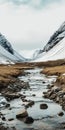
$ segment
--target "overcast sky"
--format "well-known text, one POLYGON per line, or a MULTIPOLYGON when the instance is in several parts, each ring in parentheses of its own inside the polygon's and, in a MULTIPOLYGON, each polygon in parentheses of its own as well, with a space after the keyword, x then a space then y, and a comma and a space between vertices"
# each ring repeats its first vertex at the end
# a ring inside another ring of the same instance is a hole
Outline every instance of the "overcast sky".
POLYGON ((11 43, 13 47, 17 50, 25 50, 30 49, 43 48, 44 44, 46 44, 46 43, 50 37, 54 32, 54 31, 58 29, 58 28, 65 20, 65 0, 0 0, 0 32, 5 35, 5 36, 11 43))

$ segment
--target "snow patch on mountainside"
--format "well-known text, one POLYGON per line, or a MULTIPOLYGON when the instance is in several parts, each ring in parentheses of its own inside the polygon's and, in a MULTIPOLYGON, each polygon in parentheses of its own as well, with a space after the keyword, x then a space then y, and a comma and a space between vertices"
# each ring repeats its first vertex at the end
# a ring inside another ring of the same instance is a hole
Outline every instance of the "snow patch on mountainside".
POLYGON ((57 44, 50 50, 48 52, 42 53, 41 57, 35 60, 36 62, 45 61, 55 60, 60 59, 64 59, 65 57, 65 38, 57 44))

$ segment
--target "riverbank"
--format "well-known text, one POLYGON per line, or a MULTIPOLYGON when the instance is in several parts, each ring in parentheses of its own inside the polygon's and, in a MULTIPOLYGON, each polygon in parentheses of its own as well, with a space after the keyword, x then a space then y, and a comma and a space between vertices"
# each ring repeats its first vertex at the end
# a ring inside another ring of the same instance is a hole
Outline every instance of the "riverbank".
MULTIPOLYGON (((18 76, 22 75, 26 75, 25 74, 24 70, 29 68, 30 70, 31 66, 30 65, 24 64, 16 64, 12 65, 0 65, 0 91, 4 88, 5 88, 10 84, 12 84, 16 82, 18 76)), ((33 68, 33 67, 32 66, 32 68, 33 68)))
POLYGON ((46 67, 40 72, 42 73, 48 75, 46 76, 51 76, 56 75, 57 76, 56 81, 52 84, 54 85, 49 86, 49 89, 44 95, 45 98, 48 98, 56 102, 57 103, 59 103, 62 107, 62 108, 65 112, 65 65, 63 65, 61 66, 47 67, 46 67))

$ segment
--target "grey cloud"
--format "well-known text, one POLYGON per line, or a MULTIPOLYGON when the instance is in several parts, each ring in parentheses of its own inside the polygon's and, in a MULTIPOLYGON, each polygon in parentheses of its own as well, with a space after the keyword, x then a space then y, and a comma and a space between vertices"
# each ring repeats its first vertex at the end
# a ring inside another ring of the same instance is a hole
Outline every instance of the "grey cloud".
POLYGON ((60 2, 64 0, 0 0, 0 4, 1 3, 5 2, 12 3, 19 6, 20 5, 28 5, 35 8, 39 8, 37 9, 41 8, 46 7, 44 6, 54 2, 60 2))
POLYGON ((4 3, 8 2, 9 3, 13 3, 17 5, 26 4, 28 4, 30 0, 0 0, 0 3, 4 3))

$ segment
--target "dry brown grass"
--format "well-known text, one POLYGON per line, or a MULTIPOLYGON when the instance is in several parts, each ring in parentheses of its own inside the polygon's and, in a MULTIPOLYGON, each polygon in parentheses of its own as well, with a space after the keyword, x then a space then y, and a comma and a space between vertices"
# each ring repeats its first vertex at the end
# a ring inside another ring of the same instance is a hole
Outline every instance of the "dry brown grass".
POLYGON ((32 64, 39 67, 44 67, 42 66, 47 67, 51 67, 58 66, 65 65, 65 60, 63 58, 62 60, 58 60, 52 61, 41 62, 31 63, 32 64))
POLYGON ((42 70, 42 73, 49 75, 59 75, 65 73, 65 65, 61 66, 57 66, 53 67, 47 67, 42 70))
POLYGON ((19 63, 15 65, 18 65, 23 67, 24 65, 25 69, 27 67, 36 67, 34 66, 39 67, 43 67, 43 66, 47 67, 51 67, 56 66, 65 65, 65 60, 64 59, 60 60, 51 61, 41 62, 35 62, 31 63, 33 62, 29 63, 21 63, 23 64, 19 63))
POLYGON ((0 65, 0 76, 6 77, 9 76, 14 76, 12 77, 16 76, 15 77, 21 74, 22 74, 22 73, 24 70, 29 68, 30 70, 31 66, 30 65, 24 64, 16 64, 12 65, 2 65, 4 66, 0 65))
POLYGON ((61 83, 61 85, 65 84, 65 75, 62 75, 58 76, 58 77, 56 81, 57 83, 61 83))
POLYGON ((48 75, 57 75, 58 76, 56 82, 54 84, 61 88, 64 93, 65 91, 65 75, 62 74, 65 73, 65 65, 60 65, 62 66, 49 67, 44 68, 41 72, 42 73, 48 75))
POLYGON ((14 65, 0 65, 0 88, 3 86, 7 86, 9 83, 14 82, 15 82, 16 78, 20 75, 23 75, 24 74, 24 70, 29 68, 30 70, 31 66, 27 64, 16 64, 14 65))

